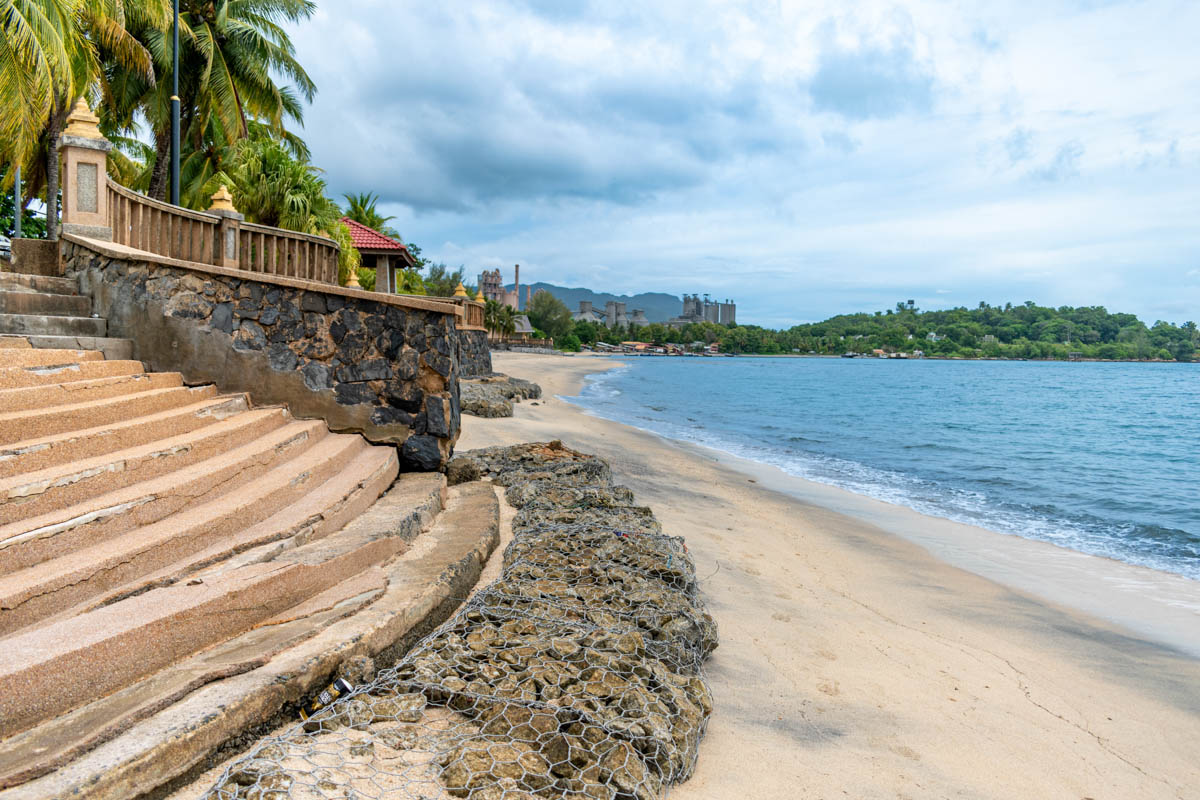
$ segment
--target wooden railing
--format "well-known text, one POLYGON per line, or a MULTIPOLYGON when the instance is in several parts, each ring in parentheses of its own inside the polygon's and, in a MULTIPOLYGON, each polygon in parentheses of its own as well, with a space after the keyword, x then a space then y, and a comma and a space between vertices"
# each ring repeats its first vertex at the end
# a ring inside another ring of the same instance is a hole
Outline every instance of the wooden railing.
POLYGON ((481 331, 486 330, 484 322, 484 310, 485 306, 483 302, 472 300, 468 297, 428 297, 427 299, 439 302, 453 303, 458 309, 458 330, 476 330, 481 331))
POLYGON ((463 324, 466 329, 481 330, 485 329, 484 320, 484 304, 480 302, 467 300, 462 303, 464 310, 464 317, 463 324))
POLYGON ((108 218, 114 242, 161 256, 216 266, 226 266, 252 272, 289 277, 334 285, 338 283, 339 245, 331 239, 268 226, 242 222, 240 214, 197 212, 147 197, 108 179, 108 218))
POLYGON ((249 223, 241 223, 239 265, 241 269, 326 283, 338 284, 338 245, 330 239, 277 228, 249 223))
POLYGON ((110 179, 108 183, 108 214, 114 242, 141 250, 172 258, 208 264, 214 263, 219 250, 219 231, 221 218, 216 215, 193 211, 150 198, 123 187, 110 179))

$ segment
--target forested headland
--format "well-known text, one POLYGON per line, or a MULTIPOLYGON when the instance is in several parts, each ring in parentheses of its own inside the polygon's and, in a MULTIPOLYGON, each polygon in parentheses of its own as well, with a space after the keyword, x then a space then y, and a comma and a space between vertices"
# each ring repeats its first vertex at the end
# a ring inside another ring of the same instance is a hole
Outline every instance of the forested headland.
POLYGON ((1200 357, 1200 334, 1194 321, 1177 324, 1159 320, 1149 327, 1134 314, 1112 313, 1100 306, 1052 308, 1029 301, 1021 304, 991 305, 981 302, 978 307, 924 311, 907 302, 885 311, 838 315, 820 322, 800 324, 782 331, 751 325, 722 326, 710 323, 692 324, 678 330, 656 323, 638 328, 612 330, 590 323, 576 322, 571 333, 583 345, 601 341, 612 343, 633 339, 661 344, 719 343, 722 352, 738 354, 812 354, 816 355, 869 354, 879 349, 887 353, 922 353, 927 357, 974 358, 1146 360, 1192 361, 1200 357))

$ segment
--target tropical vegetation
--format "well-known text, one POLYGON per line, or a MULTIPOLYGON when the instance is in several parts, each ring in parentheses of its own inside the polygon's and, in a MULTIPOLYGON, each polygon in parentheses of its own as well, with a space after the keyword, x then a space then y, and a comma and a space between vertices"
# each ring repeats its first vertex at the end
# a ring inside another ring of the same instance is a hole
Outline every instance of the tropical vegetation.
MULTIPOLYGON (((347 228, 339 221, 344 215, 395 239, 400 235, 378 209, 379 195, 367 192, 345 194, 345 210, 330 198, 320 169, 311 163, 307 145, 294 131, 302 125, 304 103, 312 101, 317 87, 297 58, 285 26, 308 19, 317 8, 312 0, 181 0, 179 33, 180 163, 180 204, 193 209, 208 209, 211 196, 222 184, 229 187, 236 207, 249 221, 328 236, 341 244, 340 280, 345 283, 353 269, 364 289, 374 287, 374 270, 362 269, 347 228)), ((100 117, 102 131, 116 145, 108 160, 110 176, 121 184, 164 201, 169 193, 172 75, 171 0, 0 0, 0 162, 5 166, 0 188, 11 190, 15 165, 22 166, 25 235, 57 237, 59 185, 57 147, 61 130, 76 99, 84 97, 100 117), (29 213, 29 202, 37 198, 45 208, 43 223, 29 213)), ((420 269, 403 271, 398 289, 403 293, 451 296, 464 273, 420 258, 420 247, 410 245, 420 269)), ((4 232, 11 231, 13 215, 9 209, 4 232)))

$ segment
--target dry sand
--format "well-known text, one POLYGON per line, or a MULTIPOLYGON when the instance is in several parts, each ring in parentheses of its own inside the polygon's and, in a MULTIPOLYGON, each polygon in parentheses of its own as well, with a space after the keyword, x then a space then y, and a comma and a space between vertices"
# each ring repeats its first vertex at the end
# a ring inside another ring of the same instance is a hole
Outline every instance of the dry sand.
MULTIPOLYGON (((654 509, 667 532, 687 537, 722 641, 707 668, 717 704, 694 778, 672 791, 672 800, 743 798, 989 798, 1053 799, 1200 798, 1200 661, 1145 635, 1090 615, 1054 603, 1070 593, 1016 589, 934 558, 929 551, 882 528, 781 491, 783 479, 740 470, 733 460, 587 415, 556 396, 575 395, 585 375, 614 365, 606 359, 496 354, 495 369, 540 382, 547 399, 519 404, 512 419, 466 418, 459 449, 555 438, 611 461, 616 477, 654 509)), ((1186 603, 1160 642, 1200 629, 1186 603)), ((894 508, 898 525, 934 530, 942 522, 894 508)), ((964 539, 963 552, 981 546, 964 539)), ((971 564, 969 551, 955 562, 971 564)), ((1013 575, 1023 571, 1009 558, 1013 575)))

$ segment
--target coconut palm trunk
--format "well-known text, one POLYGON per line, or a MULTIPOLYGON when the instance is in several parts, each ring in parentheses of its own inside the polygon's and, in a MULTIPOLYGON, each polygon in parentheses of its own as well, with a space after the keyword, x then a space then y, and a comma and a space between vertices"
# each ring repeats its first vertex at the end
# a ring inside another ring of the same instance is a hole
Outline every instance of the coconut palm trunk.
POLYGON ((59 236, 59 211, 58 200, 60 177, 60 163, 58 149, 61 132, 61 119, 58 106, 53 106, 51 111, 47 129, 46 178, 46 233, 49 240, 57 240, 59 236))
POLYGON ((171 146, 171 132, 169 127, 155 132, 155 160, 148 188, 148 196, 166 202, 169 185, 169 166, 171 146))

